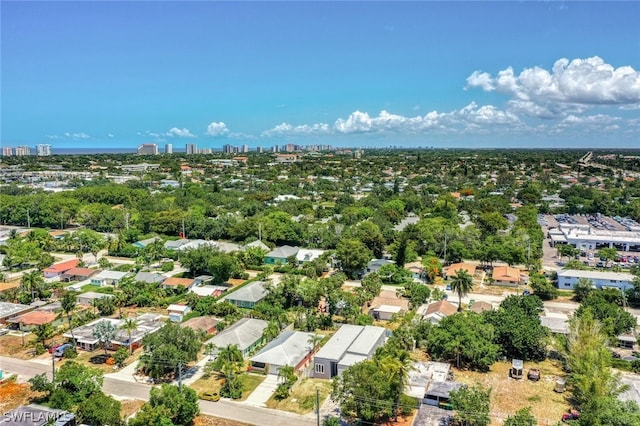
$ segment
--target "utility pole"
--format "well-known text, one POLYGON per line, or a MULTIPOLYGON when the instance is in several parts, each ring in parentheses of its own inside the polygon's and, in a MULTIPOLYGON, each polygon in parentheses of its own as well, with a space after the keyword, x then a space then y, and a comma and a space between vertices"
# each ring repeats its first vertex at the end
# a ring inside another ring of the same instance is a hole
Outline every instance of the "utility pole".
POLYGON ((259 223, 259 241, 261 241, 261 231, 262 225, 263 224, 259 223))
POLYGON ((183 218, 182 220, 182 238, 185 239, 187 238, 186 233, 185 226, 185 222, 183 218))
POLYGON ((444 265, 448 264, 447 263, 447 234, 445 234, 444 237, 444 265))
POLYGON ((179 388, 182 389, 182 363, 183 362, 179 361, 178 366, 178 378, 179 388))
MULTIPOLYGON (((52 384, 54 387, 55 388, 55 349, 53 349, 52 352, 52 384)), ((52 348, 53 346, 53 341, 52 343, 52 348)))
POLYGON ((320 426, 320 407, 319 400, 320 402, 319 395, 319 390, 320 389, 316 388, 316 397, 317 415, 317 426, 320 426))
POLYGON ((26 209, 27 217, 27 227, 30 228, 30 214, 29 209, 26 209))

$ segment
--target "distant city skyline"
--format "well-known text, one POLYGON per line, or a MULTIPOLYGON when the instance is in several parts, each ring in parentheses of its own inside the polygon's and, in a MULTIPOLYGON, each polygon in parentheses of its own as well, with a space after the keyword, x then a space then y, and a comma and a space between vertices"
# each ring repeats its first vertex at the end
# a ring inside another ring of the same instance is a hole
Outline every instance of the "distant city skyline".
POLYGON ((300 145, 329 144, 338 147, 377 146, 499 148, 640 148, 640 3, 636 2, 71 2, 3 1, 1 19, 2 52, 0 144, 4 147, 51 145, 54 155, 56 148, 134 148, 146 143, 181 151, 188 145, 219 150, 228 145, 256 148, 293 143, 300 145))

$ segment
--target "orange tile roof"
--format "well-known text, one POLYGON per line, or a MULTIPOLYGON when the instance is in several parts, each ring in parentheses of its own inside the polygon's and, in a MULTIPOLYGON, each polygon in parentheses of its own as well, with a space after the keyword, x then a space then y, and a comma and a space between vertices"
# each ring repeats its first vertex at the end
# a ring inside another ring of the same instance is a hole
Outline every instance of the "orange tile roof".
POLYGON ((16 282, 3 282, 1 283, 0 284, 0 292, 1 292, 14 288, 18 288, 20 285, 20 283, 16 282))
POLYGON ((456 272, 460 270, 464 270, 469 273, 469 275, 473 276, 475 272, 476 268, 476 266, 471 264, 467 264, 463 262, 462 263, 458 263, 452 264, 447 268, 446 274, 449 278, 450 277, 456 274, 456 272))
POLYGON ((40 325, 53 322, 57 316, 55 313, 43 311, 32 311, 16 318, 16 320, 25 325, 40 325))
POLYGON ((98 272, 100 272, 99 271, 95 269, 85 268, 75 267, 64 272, 65 275, 80 276, 90 276, 98 272))
POLYGON ((405 311, 409 311, 409 300, 407 299, 401 298, 396 295, 395 291, 390 291, 382 290, 379 295, 372 300, 371 305, 374 309, 383 305, 393 306, 397 306, 401 308, 405 311))
POLYGON ((165 285, 177 287, 178 286, 187 287, 191 286, 194 282, 194 279, 184 278, 170 277, 163 281, 162 285, 165 285))
POLYGON ((521 279, 521 274, 519 269, 507 266, 497 266, 493 268, 492 278, 496 281, 505 281, 516 282, 521 279))
POLYGON ((447 316, 454 315, 457 311, 457 307, 451 303, 445 300, 440 300, 442 301, 435 302, 429 305, 428 306, 424 316, 426 316, 434 313, 439 312, 447 316))
POLYGON ((52 265, 44 270, 44 272, 56 273, 60 273, 66 271, 67 271, 75 267, 76 267, 79 262, 79 259, 73 259, 66 261, 62 262, 52 265))

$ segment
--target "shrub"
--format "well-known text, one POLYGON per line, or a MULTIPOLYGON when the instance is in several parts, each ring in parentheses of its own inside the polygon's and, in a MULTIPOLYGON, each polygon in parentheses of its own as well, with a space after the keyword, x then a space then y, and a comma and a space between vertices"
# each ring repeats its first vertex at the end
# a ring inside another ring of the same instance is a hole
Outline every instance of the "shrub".
POLYGON ((64 350, 63 355, 63 357, 69 359, 73 359, 77 358, 78 354, 77 350, 74 345, 64 350))
POLYGON ((400 398, 399 405, 400 413, 403 415, 410 415, 414 409, 418 407, 418 404, 415 398, 403 394, 400 398))
POLYGON ((161 270, 164 272, 169 272, 173 270, 174 268, 174 262, 170 261, 172 262, 166 262, 162 264, 161 270))
POLYGON ((35 353, 36 355, 40 355, 46 352, 47 349, 45 347, 42 343, 37 343, 34 348, 35 353))
POLYGON ((278 386, 274 394, 274 398, 279 401, 285 399, 289 397, 289 392, 290 388, 287 383, 283 383, 278 386))

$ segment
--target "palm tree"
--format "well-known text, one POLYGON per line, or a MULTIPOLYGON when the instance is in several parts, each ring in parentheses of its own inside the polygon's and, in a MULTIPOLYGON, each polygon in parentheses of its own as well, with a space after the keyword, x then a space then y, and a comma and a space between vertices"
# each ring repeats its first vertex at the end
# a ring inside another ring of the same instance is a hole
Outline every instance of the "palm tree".
POLYGON ((316 351, 315 350, 320 342, 323 340, 323 336, 321 334, 317 334, 313 333, 309 338, 307 342, 308 343, 312 346, 312 351, 316 351))
POLYGON ((471 290, 473 286, 473 280, 471 275, 465 270, 461 270, 456 271, 456 272, 451 283, 451 288, 458 296, 459 300, 458 311, 462 310, 461 300, 463 296, 466 296, 471 290))
POLYGON ((30 291, 31 295, 31 301, 35 300, 35 293, 37 289, 39 293, 40 288, 44 285, 44 279, 40 270, 33 270, 23 274, 21 283, 22 285, 23 291, 30 291))
POLYGON ((130 352, 130 354, 133 354, 133 350, 131 338, 132 332, 138 329, 138 325, 134 318, 125 318, 123 322, 120 327, 120 329, 124 330, 127 332, 128 336, 128 344, 130 352))
POLYGON ((279 335, 280 331, 280 328, 278 324, 275 320, 270 320, 267 325, 267 326, 264 330, 263 335, 263 339, 267 341, 269 341, 275 338, 279 335))
POLYGON ((74 346, 76 343, 75 337, 73 333, 73 329, 71 321, 71 313, 75 308, 77 304, 76 293, 71 291, 67 292, 64 292, 61 299, 60 299, 62 311, 66 314, 69 325, 69 328, 72 338, 74 346))
POLYGON ((285 365, 285 366, 280 367, 278 373, 278 378, 280 381, 281 379, 284 384, 291 382, 295 377, 295 372, 294 367, 289 365, 285 365))
POLYGON ((35 327, 33 331, 36 336, 38 341, 42 342, 43 346, 46 344, 46 340, 54 335, 55 331, 54 326, 50 323, 46 323, 44 324, 40 324, 35 327))
MULTIPOLYGON (((221 348, 215 361, 216 365, 221 366, 231 363, 234 364, 242 363, 244 359, 242 352, 236 344, 231 344, 227 346, 222 348, 221 348)), ((221 372, 221 367, 217 369, 221 372)))

